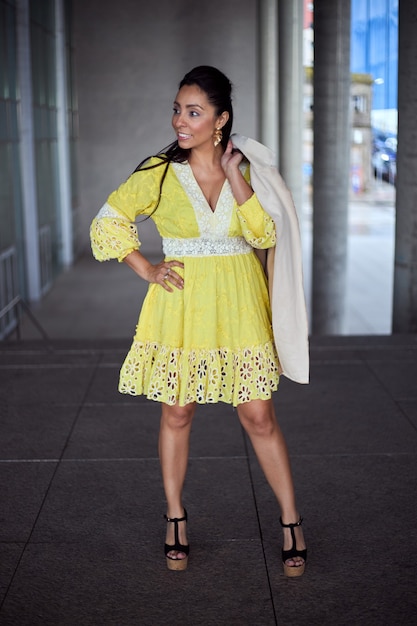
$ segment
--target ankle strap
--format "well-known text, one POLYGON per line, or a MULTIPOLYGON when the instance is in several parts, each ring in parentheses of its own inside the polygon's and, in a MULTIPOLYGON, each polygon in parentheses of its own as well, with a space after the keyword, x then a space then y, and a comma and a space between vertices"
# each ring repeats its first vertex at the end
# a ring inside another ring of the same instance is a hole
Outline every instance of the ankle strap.
POLYGON ((164 517, 167 522, 178 523, 183 521, 187 521, 187 512, 184 508, 184 516, 180 518, 170 518, 166 515, 164 515, 164 517))
POLYGON ((298 522, 294 523, 286 524, 284 524, 281 517, 280 518, 280 523, 283 528, 293 528, 301 526, 303 521, 303 519, 300 515, 298 522))

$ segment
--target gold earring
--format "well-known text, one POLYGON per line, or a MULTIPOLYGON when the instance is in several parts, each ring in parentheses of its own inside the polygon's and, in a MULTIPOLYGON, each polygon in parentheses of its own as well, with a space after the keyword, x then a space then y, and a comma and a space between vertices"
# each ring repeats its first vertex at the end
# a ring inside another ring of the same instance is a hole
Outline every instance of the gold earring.
POLYGON ((223 136, 222 132, 220 128, 216 128, 213 135, 213 139, 214 147, 216 147, 221 141, 223 136))

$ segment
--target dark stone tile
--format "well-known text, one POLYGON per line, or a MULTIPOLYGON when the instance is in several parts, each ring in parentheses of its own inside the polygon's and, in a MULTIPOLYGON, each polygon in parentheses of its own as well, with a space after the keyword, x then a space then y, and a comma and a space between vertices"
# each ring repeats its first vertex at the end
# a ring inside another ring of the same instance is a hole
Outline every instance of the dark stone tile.
POLYGON ((101 357, 100 352, 92 349, 71 347, 61 348, 52 344, 45 344, 41 343, 37 346, 36 345, 19 348, 21 349, 12 349, 5 347, 0 347, 0 370, 11 369, 18 367, 41 366, 46 367, 49 365, 68 366, 79 365, 93 365, 97 364, 101 357))
POLYGON ((278 619, 278 623, 317 624, 404 624, 415 616, 415 592, 417 549, 417 531, 414 522, 417 512, 414 481, 405 477, 415 477, 417 469, 417 457, 413 455, 330 456, 297 458, 293 468, 300 511, 304 518, 303 526, 309 551, 306 573, 301 580, 288 580, 283 576, 280 556, 281 542, 281 530, 278 523, 276 505, 257 465, 253 466, 255 490, 265 547, 266 556, 278 619), (297 605, 296 622, 286 622, 293 609, 297 605))
MULTIPOLYGON (((158 453, 157 448, 161 409, 160 403, 149 401, 116 405, 105 405, 98 404, 86 405, 81 412, 71 436, 65 455, 66 459, 100 458, 104 459, 119 458, 155 458, 158 453)), ((233 409, 225 405, 208 405, 197 407, 192 429, 190 453, 192 457, 209 456, 213 457, 241 455, 245 453, 241 429, 237 414, 233 409)))
POLYGON ((363 355, 362 355, 359 347, 347 347, 342 348, 338 346, 330 346, 324 345, 310 350, 310 363, 312 367, 318 364, 331 364, 336 365, 342 363, 357 363, 359 364, 363 362, 363 355))
POLYGON ((192 430, 190 453, 192 457, 224 457, 245 456, 246 452, 242 430, 237 413, 232 406, 221 403, 217 404, 207 405, 197 407, 192 430))
POLYGON ((122 459, 151 458, 155 459, 158 455, 158 436, 160 417, 160 407, 158 403, 150 402, 131 403, 123 405, 86 405, 81 411, 65 452, 65 459, 109 459, 113 458, 122 459))
POLYGON ((319 335, 310 337, 310 345, 312 352, 325 348, 329 348, 333 350, 340 349, 341 351, 345 349, 360 348, 375 350, 382 348, 392 349, 413 347, 417 347, 417 334, 396 334, 394 335, 341 335, 337 336, 333 335, 319 335))
POLYGON ((130 349, 132 341, 131 339, 125 342, 120 341, 112 348, 111 343, 106 340, 103 344, 101 350, 101 367, 110 366, 115 367, 119 369, 124 361, 127 354, 130 349))
POLYGON ((122 394, 118 392, 119 376, 120 369, 124 360, 122 358, 119 363, 104 365, 98 368, 93 382, 85 400, 88 403, 123 404, 121 403, 138 404, 141 402, 148 402, 144 396, 132 396, 128 394, 122 394))
POLYGON ((158 460, 118 461, 87 461, 63 461, 57 471, 35 528, 33 536, 34 541, 80 542, 88 540, 135 541, 144 534, 149 538, 156 535, 161 536, 163 525, 164 502, 158 460))
MULTIPOLYGON (((22 552, 24 548, 24 544, 14 543, 0 543, 0 604, 11 581, 14 573, 18 565, 22 552)), ((1 611, 0 613, 0 624, 1 622, 1 611)))
POLYGON ((190 514, 190 532, 197 541, 238 540, 250 540, 259 537, 259 531, 247 459, 246 458, 221 458, 191 459, 187 476, 184 502, 190 514))
POLYGON ((412 400, 402 401, 398 403, 403 413, 407 420, 412 424, 414 429, 417 429, 417 399, 412 400))
POLYGON ((417 445, 417 432, 412 428, 397 404, 383 386, 365 366, 337 365, 339 366, 317 365, 313 368, 314 382, 309 386, 296 385, 285 380, 281 380, 280 388, 275 395, 274 402, 278 419, 286 437, 291 454, 350 453, 413 452, 417 445))
MULTIPOLYGON (((330 563, 316 572, 308 562, 305 574, 302 578, 293 580, 287 579, 281 574, 271 575, 271 580, 278 623, 306 626, 349 626, 358 624, 369 626, 389 625, 413 623, 416 614, 415 595, 409 580, 410 572, 405 572, 405 576, 401 576, 402 566, 398 561, 394 563, 371 559, 364 562, 347 552, 342 556, 333 554, 330 563), (333 566, 335 562, 340 562, 340 565, 333 566), (292 611, 297 607, 296 616, 292 611)), ((267 554, 268 563, 271 557, 267 554)), ((317 558, 322 558, 318 553, 317 558)))
POLYGON ((369 361, 369 366, 375 374, 379 381, 396 400, 417 399, 417 359, 406 361, 394 361, 389 359, 384 362, 379 362, 369 361))
POLYGON ((395 363, 402 362, 406 363, 409 362, 415 362, 417 359, 417 352, 416 345, 409 346, 399 345, 389 347, 381 346, 375 348, 371 346, 365 346, 357 352, 364 361, 371 363, 378 363, 382 369, 387 362, 395 363))
MULTIPOLYGON (((158 542, 163 538, 165 526, 163 518, 165 511, 165 501, 160 474, 159 461, 150 459, 134 461, 63 461, 56 474, 34 530, 33 541, 64 541, 75 542, 88 540, 135 541, 140 537, 155 538, 158 542)), ((189 529, 190 539, 221 540, 251 539, 258 536, 257 522, 246 459, 237 458, 229 459, 191 459, 184 490, 184 503, 187 508, 190 520, 189 529)))
POLYGON ((171 572, 166 567, 160 545, 139 541, 129 543, 92 541, 87 543, 32 544, 27 550, 0 616, 1 624, 25 626, 73 626, 78 623, 87 626, 105 625, 152 626, 159 624, 193 626, 205 626, 209 624, 249 626, 274 626, 275 622, 261 546, 258 542, 218 542, 197 546, 190 557, 188 569, 183 572, 171 572))
POLYGON ((0 393, 0 402, 9 405, 18 405, 42 403, 59 404, 79 404, 83 397, 94 375, 95 366, 87 365, 75 365, 71 367, 52 365, 43 366, 39 364, 34 366, 20 367, 1 371, 2 383, 0 393))
POLYGON ((60 457, 78 410, 76 406, 71 407, 65 406, 58 407, 47 404, 8 405, 1 408, 0 431, 0 459, 55 459, 60 457))
POLYGON ((282 376, 278 390, 274 397, 278 402, 278 407, 284 400, 289 407, 312 402, 321 402, 324 410, 330 408, 334 411, 334 402, 338 408, 348 399, 359 404, 373 397, 377 391, 383 390, 383 386, 375 378, 365 363, 359 362, 355 363, 345 362, 334 363, 330 362, 312 364, 311 371, 310 385, 302 385, 295 383, 282 376))
POLYGON ((5 340, 0 345, 0 353, 27 353, 34 352, 45 353, 49 351, 56 352, 70 352, 74 351, 82 353, 89 352, 100 355, 119 350, 123 351, 129 348, 131 341, 130 337, 119 338, 101 337, 97 339, 83 338, 38 339, 5 340))
POLYGON ((313 369, 316 364, 360 363, 365 364, 369 362, 374 362, 383 368, 387 362, 417 362, 417 335, 388 335, 384 336, 364 335, 359 337, 349 336, 338 337, 330 336, 311 337, 310 342, 310 358, 313 369))
POLYGON ((415 481, 417 466, 416 337, 395 337, 321 338, 312 342, 312 384, 298 385, 283 378, 274 403, 290 449, 298 502, 309 547, 306 575, 301 580, 287 580, 283 575, 280 557, 281 537, 278 506, 249 446, 245 447, 236 411, 224 404, 197 407, 191 442, 191 457, 183 498, 189 514, 190 564, 187 572, 173 573, 166 570, 163 553, 165 503, 157 453, 160 404, 117 393, 118 371, 130 342, 92 343, 54 342, 55 354, 45 354, 45 347, 29 343, 6 354, 0 350, 2 389, 0 396, 0 456, 57 458, 91 380, 91 391, 77 421, 65 456, 50 486, 56 463, 0 462, 0 490, 2 497, 0 520, 0 590, 7 588, 17 564, 18 568, 0 616, 1 625, 143 624, 242 625, 248 624, 369 625, 413 623, 415 619, 415 591, 417 547, 415 481), (261 536, 277 619, 274 615, 260 542, 261 536), (21 552, 36 521, 35 531, 20 563, 21 552))
POLYGON ((23 542, 28 539, 43 501, 57 463, 34 462, 0 462, 0 486, 1 500, 0 523, 0 541, 7 542, 23 542))

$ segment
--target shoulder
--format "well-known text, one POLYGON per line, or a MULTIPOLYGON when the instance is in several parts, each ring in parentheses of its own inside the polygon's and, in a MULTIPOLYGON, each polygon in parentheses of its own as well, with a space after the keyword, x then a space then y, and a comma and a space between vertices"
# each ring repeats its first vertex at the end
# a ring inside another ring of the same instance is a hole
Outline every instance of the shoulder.
POLYGON ((165 169, 168 164, 167 159, 162 155, 158 155, 150 157, 139 165, 132 175, 145 175, 152 174, 158 176, 165 169))
POLYGON ((143 187, 143 185, 159 185, 169 164, 166 160, 157 156, 151 157, 138 167, 129 177, 126 182, 132 187, 143 187))

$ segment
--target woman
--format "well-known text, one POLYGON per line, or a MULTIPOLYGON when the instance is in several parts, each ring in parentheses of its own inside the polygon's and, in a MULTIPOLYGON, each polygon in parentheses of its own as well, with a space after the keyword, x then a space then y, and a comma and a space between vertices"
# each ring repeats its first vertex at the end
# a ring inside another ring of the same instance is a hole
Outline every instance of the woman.
POLYGON ((143 394, 162 403, 159 451, 167 508, 167 530, 165 552, 169 569, 180 570, 187 568, 189 549, 186 532, 187 514, 182 501, 182 491, 186 473, 191 425, 197 404, 222 401, 236 406, 239 418, 252 443, 260 464, 281 508, 281 523, 284 533, 282 557, 286 576, 299 576, 304 572, 306 552, 299 513, 296 506, 289 460, 285 442, 275 416, 271 395, 278 387, 279 363, 272 335, 271 314, 266 277, 254 249, 272 248, 277 242, 274 222, 261 206, 250 185, 250 172, 241 152, 234 151, 230 136, 233 118, 230 80, 217 69, 202 65, 189 72, 181 82, 174 102, 172 123, 177 139, 166 149, 141 163, 128 180, 112 193, 91 225, 92 252, 99 261, 118 257, 150 284, 142 309, 132 346, 121 369, 119 391, 135 395, 143 394), (153 265, 141 254, 134 220, 140 215, 152 217, 163 239, 164 260, 153 265))

